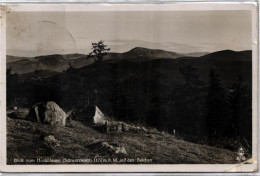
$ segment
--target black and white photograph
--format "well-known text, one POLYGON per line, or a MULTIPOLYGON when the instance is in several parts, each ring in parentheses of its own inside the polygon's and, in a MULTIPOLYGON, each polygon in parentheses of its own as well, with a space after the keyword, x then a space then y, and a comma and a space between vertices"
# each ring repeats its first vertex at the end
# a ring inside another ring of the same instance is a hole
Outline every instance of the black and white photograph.
POLYGON ((26 11, 5 9, 6 33, 5 69, 6 75, 6 98, 4 119, 6 132, 6 165, 46 165, 46 169, 52 165, 81 165, 85 166, 110 165, 120 167, 120 165, 136 167, 144 165, 152 167, 158 165, 193 164, 230 164, 234 165, 243 163, 252 164, 253 152, 255 145, 254 138, 253 98, 256 92, 252 91, 255 83, 253 58, 254 24, 252 8, 226 10, 210 8, 201 10, 151 10, 142 10, 142 5, 136 10, 117 10, 121 7, 108 10, 71 10, 31 10, 26 11))

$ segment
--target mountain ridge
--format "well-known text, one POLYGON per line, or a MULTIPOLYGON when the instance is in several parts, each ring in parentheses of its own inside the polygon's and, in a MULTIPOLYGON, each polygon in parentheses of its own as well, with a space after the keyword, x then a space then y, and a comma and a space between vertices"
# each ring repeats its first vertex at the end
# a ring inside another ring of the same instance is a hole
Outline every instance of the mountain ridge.
MULTIPOLYGON (((32 57, 23 57, 11 56, 7 55, 7 67, 12 68, 12 72, 15 73, 22 74, 32 72, 36 70, 50 70, 56 72, 61 72, 69 68, 69 64, 73 67, 78 68, 91 64, 95 61, 91 60, 88 60, 86 55, 77 53, 71 54, 64 54, 66 55, 56 54, 48 55, 32 57)), ((182 54, 163 50, 157 49, 152 49, 140 47, 136 47, 124 53, 109 53, 104 57, 104 61, 108 61, 127 60, 136 62, 140 62, 157 59, 181 59, 186 58, 184 59, 198 58, 202 57, 205 59, 212 57, 216 57, 216 56, 224 58, 221 60, 228 59, 227 56, 235 55, 239 58, 243 59, 243 55, 249 56, 253 52, 249 50, 243 51, 224 50, 211 53, 192 53, 182 54)))

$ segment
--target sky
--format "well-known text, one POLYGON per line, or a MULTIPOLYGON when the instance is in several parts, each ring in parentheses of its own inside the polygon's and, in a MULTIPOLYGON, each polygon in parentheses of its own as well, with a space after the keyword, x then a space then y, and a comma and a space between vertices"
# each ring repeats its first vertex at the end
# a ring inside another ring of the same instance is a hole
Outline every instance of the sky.
POLYGON ((112 52, 125 52, 135 47, 143 47, 155 49, 162 49, 179 53, 212 52, 227 49, 239 51, 242 50, 250 50, 252 44, 251 11, 161 11, 131 12, 123 11, 111 12, 106 12, 12 12, 7 14, 7 54, 17 56, 25 56, 29 57, 52 54, 58 54, 81 53, 86 54, 91 51, 91 43, 104 40, 112 52))

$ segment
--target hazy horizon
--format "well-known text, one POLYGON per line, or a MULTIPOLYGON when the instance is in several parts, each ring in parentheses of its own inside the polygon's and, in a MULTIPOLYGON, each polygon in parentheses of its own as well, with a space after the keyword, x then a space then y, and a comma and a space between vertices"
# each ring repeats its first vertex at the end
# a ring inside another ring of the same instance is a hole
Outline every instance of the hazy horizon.
MULTIPOLYGON (((170 51, 163 49, 154 48, 156 51, 156 49, 165 51, 170 52, 174 52, 178 54, 184 54, 182 55, 188 54, 186 55, 200 53, 204 54, 202 53, 208 54, 221 51, 229 50, 237 52, 244 51, 252 51, 252 49, 240 50, 225 49, 219 50, 208 52, 204 51, 206 52, 198 52, 182 53, 178 53, 174 51, 170 51)), ((14 55, 10 54, 6 54, 7 56, 20 57, 38 57, 42 56, 55 55, 62 55, 79 54, 86 55, 89 53, 82 53, 79 52, 75 53, 57 53, 45 54, 41 55, 27 56, 14 55)), ((141 47, 142 46, 138 47, 134 47, 126 51, 122 52, 112 52, 108 51, 108 53, 120 53, 118 54, 124 53, 130 51, 135 48, 144 48, 153 50, 153 48, 141 47)))
POLYGON ((104 40, 106 45, 114 52, 120 53, 128 51, 135 47, 141 47, 153 49, 159 49, 179 53, 212 52, 229 49, 234 51, 251 50, 252 37, 251 24, 251 11, 188 11, 156 12, 152 11, 138 12, 120 12, 12 12, 7 15, 7 55, 26 57, 31 57, 43 55, 60 54, 71 54, 75 53, 86 54, 91 51, 91 43, 104 40))

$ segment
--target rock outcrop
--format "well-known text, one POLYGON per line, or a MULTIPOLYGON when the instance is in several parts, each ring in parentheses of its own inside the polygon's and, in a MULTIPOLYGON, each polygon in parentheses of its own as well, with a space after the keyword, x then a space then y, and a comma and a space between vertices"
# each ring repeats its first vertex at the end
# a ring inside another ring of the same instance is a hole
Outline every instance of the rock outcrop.
POLYGON ((100 153, 101 155, 101 153, 105 153, 106 154, 108 152, 112 154, 127 155, 126 149, 122 146, 118 145, 120 144, 112 143, 104 142, 98 141, 100 142, 96 142, 89 145, 88 147, 100 153))
POLYGON ((44 142, 48 145, 53 147, 60 146, 59 142, 57 141, 53 135, 49 135, 45 137, 44 138, 44 142))
POLYGON ((136 133, 141 132, 145 132, 145 133, 149 131, 145 128, 141 126, 131 125, 124 122, 118 121, 106 121, 106 123, 101 127, 103 127, 102 131, 105 131, 107 133, 114 133, 129 132, 136 133))
POLYGON ((28 116, 29 112, 29 109, 24 108, 20 108, 18 109, 10 111, 7 111, 7 116, 12 118, 19 119, 24 119, 28 116))

